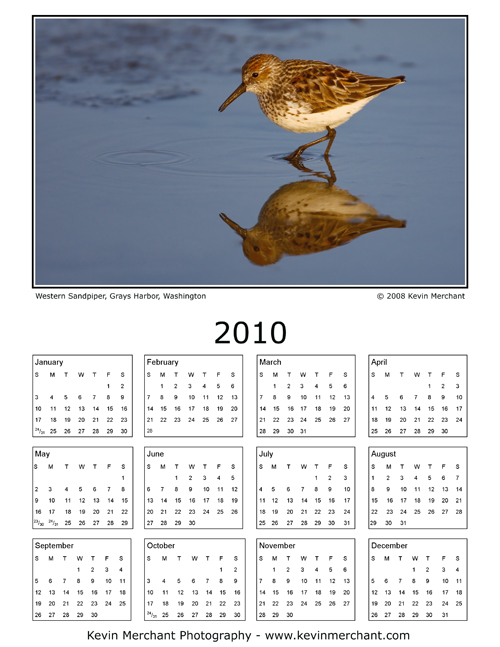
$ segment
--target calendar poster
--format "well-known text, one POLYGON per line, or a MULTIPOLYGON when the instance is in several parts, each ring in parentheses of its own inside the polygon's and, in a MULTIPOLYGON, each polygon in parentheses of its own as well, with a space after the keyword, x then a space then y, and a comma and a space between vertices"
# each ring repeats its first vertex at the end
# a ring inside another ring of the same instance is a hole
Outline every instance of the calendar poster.
POLYGON ((414 647, 494 645, 500 580, 498 504, 499 404, 498 216, 496 212, 496 53, 498 10, 437 2, 408 9, 392 2, 351 6, 278 4, 237 7, 227 2, 176 7, 155 1, 123 3, 23 3, 3 8, 4 208, 1 393, 3 430, 1 644, 46 647, 88 647, 93 644, 258 647, 396 642, 414 647))

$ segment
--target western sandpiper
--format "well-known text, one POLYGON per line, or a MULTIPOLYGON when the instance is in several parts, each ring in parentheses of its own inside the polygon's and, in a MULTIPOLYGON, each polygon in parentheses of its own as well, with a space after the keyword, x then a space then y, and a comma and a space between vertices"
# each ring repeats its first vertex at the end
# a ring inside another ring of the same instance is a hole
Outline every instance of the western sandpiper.
POLYGON ((221 112, 244 92, 249 91, 257 95, 261 109, 268 118, 281 127, 299 133, 328 131, 325 136, 301 146, 284 158, 291 161, 297 160, 306 149, 321 142, 329 140, 324 156, 327 156, 336 134, 335 128, 344 123, 380 93, 393 86, 405 82, 405 76, 398 76, 390 78, 374 77, 354 72, 344 68, 317 61, 291 59, 282 61, 277 56, 266 54, 257 54, 248 59, 242 69, 242 83, 219 108, 221 112))

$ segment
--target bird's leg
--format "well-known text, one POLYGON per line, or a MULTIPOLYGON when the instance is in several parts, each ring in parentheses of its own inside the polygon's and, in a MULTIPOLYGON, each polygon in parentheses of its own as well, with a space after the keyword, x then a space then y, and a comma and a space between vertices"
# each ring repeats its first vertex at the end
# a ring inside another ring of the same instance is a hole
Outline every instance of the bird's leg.
POLYGON ((300 157, 305 150, 310 147, 317 144, 327 140, 328 139, 330 140, 324 153, 325 157, 327 156, 334 139, 336 135, 336 131, 328 126, 327 127, 327 133, 325 136, 307 144, 303 145, 298 148, 290 155, 285 157, 286 160, 291 161, 295 160, 300 157))
POLYGON ((329 151, 332 145, 336 135, 336 130, 332 128, 328 126, 327 125, 327 129, 329 137, 329 142, 325 151, 324 155, 325 159, 329 156, 329 151))
POLYGON ((330 157, 325 154, 325 161, 327 165, 330 172, 330 176, 326 176, 330 188, 335 184, 336 180, 336 175, 331 165, 329 158, 330 157))
POLYGON ((300 157, 305 150, 310 147, 317 144, 322 142, 330 138, 330 133, 329 133, 323 137, 316 140, 307 144, 303 145, 298 148, 292 153, 284 158, 289 161, 295 160, 300 157))

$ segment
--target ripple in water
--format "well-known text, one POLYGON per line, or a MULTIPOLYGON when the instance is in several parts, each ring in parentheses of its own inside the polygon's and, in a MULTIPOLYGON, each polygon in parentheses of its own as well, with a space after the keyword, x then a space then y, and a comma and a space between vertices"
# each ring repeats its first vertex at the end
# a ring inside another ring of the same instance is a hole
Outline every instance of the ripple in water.
POLYGON ((103 152, 93 157, 95 162, 121 166, 145 168, 151 167, 152 171, 204 177, 260 177, 272 175, 276 177, 287 177, 290 172, 289 164, 279 155, 268 154, 269 143, 266 138, 254 138, 250 140, 243 138, 208 137, 204 138, 177 140, 166 144, 173 146, 174 150, 166 149, 156 150, 150 149, 103 152), (218 152, 215 160, 214 150, 218 152))
POLYGON ((190 161, 191 157, 187 154, 176 151, 142 150, 131 150, 127 151, 116 151, 104 152, 98 155, 94 159, 99 163, 120 165, 127 166, 138 166, 142 167, 184 164, 190 161))

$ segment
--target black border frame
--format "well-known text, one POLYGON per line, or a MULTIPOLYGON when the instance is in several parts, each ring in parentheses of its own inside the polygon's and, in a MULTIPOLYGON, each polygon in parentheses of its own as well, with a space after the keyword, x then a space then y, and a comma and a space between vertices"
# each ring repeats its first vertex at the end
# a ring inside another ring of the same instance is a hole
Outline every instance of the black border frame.
POLYGON ((469 121, 469 14, 410 14, 406 15, 396 14, 363 14, 315 15, 308 14, 266 15, 233 15, 215 14, 211 15, 111 14, 96 15, 92 14, 32 14, 31 58, 32 62, 32 171, 31 175, 32 205, 31 285, 31 289, 42 290, 152 290, 156 289, 209 290, 217 289, 230 290, 302 289, 341 290, 387 289, 462 290, 469 289, 469 121), (37 285, 35 281, 35 19, 66 18, 74 19, 85 18, 116 18, 181 19, 185 18, 202 19, 232 18, 236 19, 259 18, 267 19, 286 18, 342 18, 399 18, 404 19, 419 18, 461 18, 465 20, 465 170, 465 236, 464 240, 465 266, 465 282, 463 286, 451 285, 411 285, 407 286, 391 285, 378 286, 374 285, 361 286, 325 285, 191 285, 153 285, 149 286, 139 285, 89 285, 65 286, 37 285))

